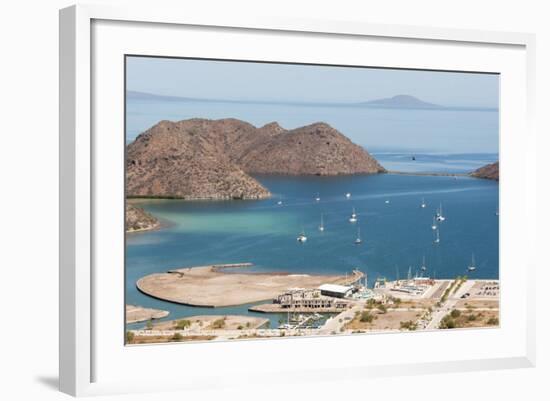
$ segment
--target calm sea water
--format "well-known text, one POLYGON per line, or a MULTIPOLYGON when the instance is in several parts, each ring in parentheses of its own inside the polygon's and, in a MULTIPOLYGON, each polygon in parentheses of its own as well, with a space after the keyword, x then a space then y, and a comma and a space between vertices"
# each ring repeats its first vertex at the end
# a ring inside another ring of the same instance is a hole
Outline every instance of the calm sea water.
POLYGON ((357 267, 368 274, 369 282, 383 276, 388 278, 405 277, 410 265, 414 275, 425 256, 429 274, 438 278, 453 278, 467 273, 466 268, 474 252, 478 269, 469 276, 481 278, 498 278, 498 217, 494 214, 498 207, 498 184, 492 181, 461 177, 456 180, 449 177, 386 175, 329 178, 315 177, 257 177, 274 195, 273 199, 257 201, 190 202, 173 200, 154 200, 143 203, 145 209, 169 223, 168 227, 158 231, 127 235, 127 302, 170 310, 172 318, 197 314, 244 313, 247 306, 220 309, 192 308, 153 299, 138 292, 135 287, 136 280, 145 275, 178 267, 223 263, 253 262, 255 266, 249 271, 280 271, 296 273, 343 274, 357 267), (446 219, 440 226, 441 243, 433 245, 432 216, 441 202, 446 219), (309 240, 303 244, 297 242, 296 237, 303 228, 309 240), (358 214, 358 222, 354 224, 347 221, 353 207, 358 214), (358 226, 363 240, 361 245, 354 245, 358 226), (322 213, 324 217, 325 232, 317 230, 322 213), (423 196, 428 205, 424 210, 419 207, 423 196), (352 192, 351 200, 344 197, 345 192, 352 192), (314 201, 318 191, 321 202, 314 201), (276 205, 280 198, 283 206, 276 205))
MULTIPOLYGON (((405 277, 410 266, 414 275, 425 257, 429 275, 439 278, 453 278, 467 273, 466 268, 474 252, 478 269, 469 276, 481 278, 498 278, 499 255, 498 250, 498 184, 492 181, 463 177, 384 175, 371 176, 323 177, 292 177, 256 176, 274 195, 272 199, 257 201, 205 201, 151 200, 143 202, 142 207, 167 223, 163 230, 127 235, 126 264, 126 302, 170 311, 169 320, 200 314, 254 314, 247 311, 248 305, 225 308, 194 308, 153 299, 137 291, 134 282, 145 275, 174 268, 210 264, 252 262, 254 272, 273 271, 320 274, 344 274, 358 268, 367 274, 370 284, 379 277, 405 277), (441 202, 447 220, 440 225, 441 244, 433 245, 432 217, 441 202), (295 238, 303 229, 308 237, 306 244, 298 243, 295 238), (358 222, 354 224, 348 222, 353 207, 358 214, 358 222), (360 246, 354 244, 359 226, 363 242, 360 246), (317 230, 322 213, 326 231, 317 230), (419 207, 423 197, 428 205, 424 210, 419 207), (349 200, 344 196, 348 191, 353 195, 349 200), (318 192, 321 202, 314 200, 318 192)), ((240 118, 258 126, 275 119, 288 129, 316 121, 327 121, 357 142, 369 132, 387 132, 386 137, 397 143, 402 135, 414 136, 422 144, 424 137, 443 130, 452 131, 458 138, 452 149, 444 140, 431 141, 433 152, 406 151, 392 152, 368 148, 388 170, 419 172, 468 172, 498 159, 498 154, 490 153, 498 140, 488 142, 487 135, 478 135, 488 130, 498 132, 498 112, 442 111, 326 108, 262 105, 208 104, 208 115, 202 115, 205 104, 133 101, 128 104, 128 140, 162 119, 178 120, 193 117, 219 118, 226 117, 240 118), (487 149, 487 153, 455 153, 462 148, 487 149)), ((275 328, 281 316, 256 314, 270 319, 275 328)), ((127 326, 131 328, 142 327, 142 323, 127 326)))
POLYGON ((393 109, 354 107, 322 107, 317 105, 247 104, 220 102, 189 102, 129 99, 127 103, 127 140, 131 141, 139 134, 163 119, 176 121, 196 117, 209 119, 232 118, 242 119, 258 127, 275 120, 286 129, 291 129, 320 121, 326 122, 343 133, 354 142, 367 147, 369 151, 407 148, 425 152, 465 153, 478 152, 498 152, 499 113, 495 111, 393 109))

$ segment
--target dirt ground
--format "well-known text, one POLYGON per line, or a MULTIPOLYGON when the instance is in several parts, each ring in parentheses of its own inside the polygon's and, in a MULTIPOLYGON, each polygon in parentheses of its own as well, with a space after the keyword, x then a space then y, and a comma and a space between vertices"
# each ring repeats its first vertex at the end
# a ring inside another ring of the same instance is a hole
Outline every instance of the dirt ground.
POLYGON ((456 309, 471 308, 475 309, 478 308, 499 308, 499 301, 497 300, 485 299, 487 300, 474 300, 462 299, 464 300, 459 300, 455 306, 456 309))
POLYGON ((422 313, 421 311, 411 311, 393 310, 389 309, 386 313, 382 313, 376 310, 372 310, 371 312, 374 316, 374 320, 369 323, 360 321, 360 314, 343 327, 347 330, 397 330, 401 328, 401 322, 410 321, 414 322, 419 319, 422 313))
POLYGON ((139 306, 131 305, 126 305, 126 323, 134 323, 147 321, 153 319, 159 319, 168 316, 170 312, 166 311, 148 308, 144 308, 139 306))
POLYGON ((160 322, 153 325, 153 329, 158 330, 175 330, 177 327, 177 323, 183 320, 187 320, 190 324, 185 330, 198 330, 203 329, 207 330, 219 328, 220 329, 233 330, 241 328, 252 329, 258 328, 266 324, 269 320, 267 319, 249 316, 233 315, 201 315, 175 320, 160 322))
POLYGON ((172 342, 177 342, 200 341, 209 341, 215 338, 215 336, 202 336, 199 335, 195 336, 184 336, 177 338, 173 336, 135 336, 133 340, 127 344, 150 344, 172 342))
POLYGON ((281 293, 291 288, 316 288, 325 283, 332 283, 343 284, 356 278, 352 275, 348 276, 333 276, 298 274, 263 274, 226 272, 220 271, 212 266, 207 266, 174 270, 166 273, 159 273, 146 276, 138 280, 136 284, 139 290, 153 297, 173 302, 194 306, 221 307, 239 305, 272 299, 281 293))

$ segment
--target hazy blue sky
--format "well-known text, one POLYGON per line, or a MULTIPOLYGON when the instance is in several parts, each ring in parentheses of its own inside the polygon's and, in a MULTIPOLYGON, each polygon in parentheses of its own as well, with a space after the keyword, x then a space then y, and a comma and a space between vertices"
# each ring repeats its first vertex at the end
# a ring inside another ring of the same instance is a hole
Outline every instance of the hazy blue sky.
POLYGON ((320 102, 357 102, 393 96, 399 94, 413 95, 425 101, 448 106, 467 106, 498 107, 498 75, 421 71, 297 65, 169 59, 138 57, 128 57, 127 62, 127 89, 132 90, 174 96, 244 100, 309 101, 320 102))
POLYGON ((423 110, 413 109, 383 109, 363 107, 345 107, 266 103, 253 103, 257 101, 335 103, 351 103, 389 97, 400 94, 413 95, 425 101, 445 106, 480 107, 498 108, 499 84, 498 75, 419 71, 233 62, 136 57, 128 57, 127 62, 127 89, 155 94, 208 99, 243 100, 250 103, 207 102, 129 101, 127 111, 127 138, 130 140, 162 119, 176 121, 191 118, 205 118, 209 119, 234 118, 246 121, 258 127, 275 120, 288 130, 319 121, 327 122, 355 142, 371 149, 400 149, 457 153, 498 153, 499 112, 495 111, 423 110))

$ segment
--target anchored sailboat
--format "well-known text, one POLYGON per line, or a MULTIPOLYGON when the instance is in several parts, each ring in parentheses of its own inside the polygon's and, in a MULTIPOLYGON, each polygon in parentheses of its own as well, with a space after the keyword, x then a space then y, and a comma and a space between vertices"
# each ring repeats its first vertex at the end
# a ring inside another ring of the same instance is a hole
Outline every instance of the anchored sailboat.
POLYGON ((316 197, 315 199, 317 203, 318 202, 320 201, 320 196, 318 192, 316 197))
POLYGON ((420 268, 422 271, 426 271, 427 269, 425 262, 425 256, 423 256, 423 260, 422 264, 420 268))
POLYGON ((306 237, 305 232, 302 228, 302 231, 297 238, 297 241, 302 243, 307 241, 307 235, 306 237))
POLYGON ((424 198, 422 198, 422 201, 420 205, 421 208, 426 208, 427 205, 426 204, 424 198))
POLYGON ((442 208, 442 204, 440 202, 440 206, 436 213, 436 220, 440 222, 445 221, 445 218, 443 214, 442 208))
POLYGON ((439 229, 437 229, 436 232, 436 238, 434 240, 434 244, 439 244, 440 242, 439 229))
POLYGON ((347 192, 349 193, 346 193, 345 197, 346 195, 346 198, 350 199, 348 198, 351 198, 351 193, 347 192))
POLYGON ((352 211, 352 213, 349 219, 349 222, 353 223, 357 222, 357 215, 355 211, 355 208, 353 208, 352 211))
POLYGON ((360 236, 360 227, 358 227, 357 230, 357 237, 354 243, 357 244, 357 245, 362 243, 362 240, 360 236))
POLYGON ((472 271, 476 270, 476 268, 474 254, 472 254, 472 260, 471 265, 469 265, 467 269, 468 271, 472 271))
POLYGON ((435 215, 433 218, 433 222, 431 228, 433 229, 431 230, 436 230, 437 228, 436 218, 435 215))
POLYGON ((324 228, 323 214, 321 214, 321 221, 319 227, 318 226, 319 231, 324 231, 325 227, 324 228))

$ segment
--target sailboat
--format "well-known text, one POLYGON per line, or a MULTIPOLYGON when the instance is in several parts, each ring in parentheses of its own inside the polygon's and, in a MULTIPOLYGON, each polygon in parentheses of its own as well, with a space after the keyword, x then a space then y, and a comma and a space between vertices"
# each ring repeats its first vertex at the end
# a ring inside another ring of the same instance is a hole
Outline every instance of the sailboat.
POLYGON ((320 201, 320 196, 318 192, 316 197, 315 199, 317 203, 318 202, 320 201))
POLYGON ((440 206, 436 213, 436 220, 440 222, 445 221, 445 217, 443 215, 442 209, 442 205, 440 202, 440 206))
POLYGON ((279 200, 277 201, 277 205, 282 205, 283 203, 281 198, 279 195, 279 200))
POLYGON ((357 222, 357 215, 355 211, 355 208, 353 208, 352 211, 352 213, 349 219, 349 222, 353 223, 357 222))
POLYGON ((307 241, 307 236, 306 236, 304 231, 302 228, 302 231, 297 238, 297 241, 302 243, 307 241))
POLYGON ((357 245, 362 243, 362 240, 360 236, 360 229, 358 226, 357 233, 357 237, 354 243, 357 245))
POLYGON ((472 254, 472 259, 471 266, 470 264, 467 268, 468 271, 472 271, 476 270, 474 254, 472 254))
POLYGON ((421 208, 425 208, 427 206, 425 202, 424 198, 422 198, 422 202, 420 206, 421 208))
POLYGON ((346 198, 350 199, 348 198, 351 198, 351 193, 347 192, 349 193, 346 193, 345 197, 346 195, 346 198))
POLYGON ((420 268, 422 271, 426 271, 427 269, 427 268, 425 264, 425 256, 423 256, 423 260, 422 264, 420 268))
POLYGON ((432 230, 436 230, 437 228, 436 219, 434 215, 433 220, 432 227, 431 225, 432 230))
POLYGON ((439 229, 437 229, 436 232, 436 237, 434 241, 434 244, 439 244, 440 242, 439 229))
POLYGON ((323 214, 321 214, 321 221, 319 227, 318 226, 319 231, 324 231, 325 228, 324 227, 323 214))

